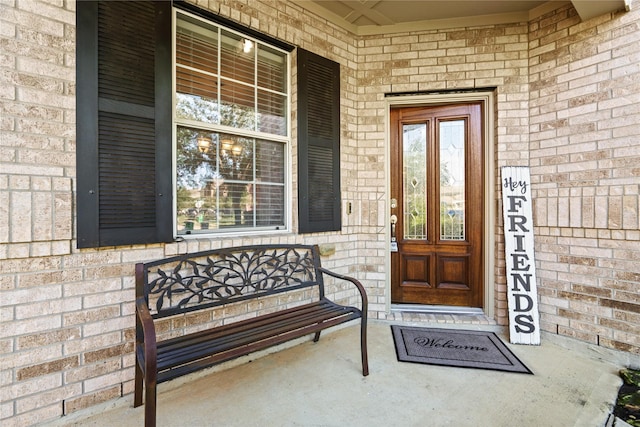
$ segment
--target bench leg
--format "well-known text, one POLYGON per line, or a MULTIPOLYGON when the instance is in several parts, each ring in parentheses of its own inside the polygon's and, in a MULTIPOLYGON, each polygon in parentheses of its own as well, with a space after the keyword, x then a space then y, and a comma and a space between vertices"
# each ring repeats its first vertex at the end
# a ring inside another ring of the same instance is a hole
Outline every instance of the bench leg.
POLYGON ((143 402, 142 398, 143 388, 143 374, 139 364, 137 360, 136 361, 134 391, 134 407, 139 407, 143 402))
POLYGON ((156 387, 157 383, 155 378, 144 378, 143 371, 136 360, 134 397, 134 407, 140 407, 143 403, 143 391, 144 389, 145 419, 145 427, 156 427, 156 387))
POLYGON ((366 319, 361 319, 361 352, 362 362, 363 376, 367 376, 369 373, 368 361, 367 342, 367 323, 366 319))
POLYGON ((145 427, 156 427, 156 383, 155 379, 151 382, 147 382, 145 385, 145 427))
POLYGON ((314 336, 313 342, 318 342, 319 339, 321 334, 321 331, 317 331, 314 336))

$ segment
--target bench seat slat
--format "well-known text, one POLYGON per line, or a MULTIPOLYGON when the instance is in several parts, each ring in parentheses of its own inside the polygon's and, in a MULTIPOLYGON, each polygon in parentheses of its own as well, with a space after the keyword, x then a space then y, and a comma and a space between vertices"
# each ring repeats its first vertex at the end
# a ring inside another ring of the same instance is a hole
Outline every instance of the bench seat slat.
MULTIPOLYGON (((308 313, 311 308, 328 306, 342 309, 354 307, 346 307, 338 305, 327 299, 323 299, 314 303, 299 306, 266 314, 225 325, 215 327, 214 330, 206 330, 189 334, 190 338, 194 344, 199 340, 205 341, 220 336, 228 335, 229 331, 238 332, 242 330, 252 330, 260 325, 272 323, 273 319, 296 318, 301 313, 308 313)), ((172 346, 183 347, 184 336, 180 336, 158 342, 158 347, 159 351, 170 351, 172 346)))
POLYGON ((295 308, 295 316, 290 312, 280 316, 273 316, 268 323, 259 317, 253 323, 244 321, 240 327, 233 328, 239 324, 233 324, 221 334, 218 328, 180 337, 182 340, 173 339, 170 346, 164 346, 162 342, 158 343, 158 382, 162 382, 195 370, 231 359, 290 340, 294 337, 301 337, 336 324, 361 317, 358 309, 349 309, 330 303, 319 302, 295 308))
POLYGON ((265 323, 256 319, 254 326, 247 324, 241 328, 228 330, 224 335, 215 330, 205 331, 209 334, 198 333, 197 338, 190 335, 184 336, 181 342, 173 343, 171 347, 164 347, 161 342, 158 349, 158 369, 162 370, 173 365, 186 363, 201 357, 200 353, 208 354, 213 351, 225 351, 229 348, 237 347, 237 342, 248 341, 256 341, 314 324, 321 324, 331 319, 343 318, 343 320, 359 318, 359 310, 345 310, 344 308, 327 306, 322 307, 318 304, 307 305, 305 313, 298 311, 298 317, 284 316, 269 323, 265 323))

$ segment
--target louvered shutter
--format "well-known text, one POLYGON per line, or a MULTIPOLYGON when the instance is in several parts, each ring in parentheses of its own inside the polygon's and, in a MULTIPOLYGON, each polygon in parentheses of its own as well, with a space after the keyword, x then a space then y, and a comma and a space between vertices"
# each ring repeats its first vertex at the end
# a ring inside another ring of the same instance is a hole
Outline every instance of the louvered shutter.
POLYGON ((77 3, 77 195, 78 248, 162 242, 171 241, 173 237, 172 212, 171 145, 172 141, 171 114, 171 3, 167 1, 106 1, 94 2, 82 1, 77 3))
POLYGON ((299 233, 331 231, 339 231, 341 227, 340 168, 340 71, 338 63, 298 48, 298 169, 299 233))

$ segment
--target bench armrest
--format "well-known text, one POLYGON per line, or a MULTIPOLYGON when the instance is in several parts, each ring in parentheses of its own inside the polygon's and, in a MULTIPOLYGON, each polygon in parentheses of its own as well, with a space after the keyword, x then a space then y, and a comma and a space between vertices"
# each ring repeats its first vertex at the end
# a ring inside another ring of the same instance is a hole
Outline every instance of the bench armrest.
POLYGON ((362 306, 361 308, 362 312, 362 316, 366 319, 367 315, 368 305, 368 300, 366 292, 364 287, 361 282, 356 279, 352 277, 339 274, 322 267, 318 267, 318 270, 325 274, 326 274, 335 278, 348 281, 354 284, 358 290, 360 294, 362 302, 362 306))
POLYGON ((138 298, 136 302, 136 356, 139 363, 145 362, 141 367, 144 371, 146 376, 155 377, 156 373, 157 358, 156 335, 154 323, 146 302, 145 298, 138 298))

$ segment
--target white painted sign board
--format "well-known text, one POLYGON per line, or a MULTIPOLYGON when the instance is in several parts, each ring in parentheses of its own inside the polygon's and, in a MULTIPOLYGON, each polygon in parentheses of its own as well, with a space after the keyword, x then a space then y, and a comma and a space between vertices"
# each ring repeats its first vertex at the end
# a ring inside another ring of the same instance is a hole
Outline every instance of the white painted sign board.
POLYGON ((507 167, 501 168, 501 180, 504 224, 505 252, 510 338, 512 344, 540 345, 540 330, 534 252, 534 243, 530 173, 527 167, 507 167))

